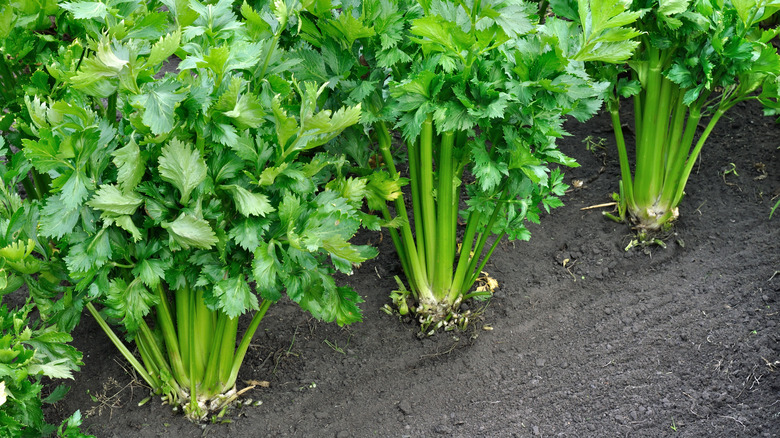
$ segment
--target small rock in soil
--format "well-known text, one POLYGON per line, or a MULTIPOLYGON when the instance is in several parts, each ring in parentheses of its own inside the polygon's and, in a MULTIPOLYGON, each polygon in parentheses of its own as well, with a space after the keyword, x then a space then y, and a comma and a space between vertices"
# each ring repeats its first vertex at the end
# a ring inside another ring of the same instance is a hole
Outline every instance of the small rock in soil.
POLYGON ((398 405, 399 410, 405 415, 410 415, 412 411, 412 409, 411 404, 407 401, 401 401, 398 405))
POLYGON ((439 424, 434 427, 434 432, 437 434, 444 435, 448 435, 452 433, 452 429, 448 426, 447 425, 439 424))

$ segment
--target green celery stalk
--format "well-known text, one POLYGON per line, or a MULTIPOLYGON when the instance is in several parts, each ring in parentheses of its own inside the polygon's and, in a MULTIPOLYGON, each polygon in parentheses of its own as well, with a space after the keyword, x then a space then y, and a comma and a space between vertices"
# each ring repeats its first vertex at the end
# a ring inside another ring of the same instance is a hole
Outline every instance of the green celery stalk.
POLYGON ((450 131, 442 134, 439 146, 438 186, 436 203, 437 207, 437 221, 435 225, 436 239, 435 245, 434 278, 433 284, 434 290, 441 294, 439 301, 444 296, 448 296, 453 285, 453 278, 452 265, 455 253, 456 231, 454 227, 456 223, 452 218, 457 216, 458 210, 453 208, 454 180, 453 150, 455 138, 455 134, 450 131))
POLYGON ((161 283, 157 288, 159 303, 156 307, 156 313, 158 322, 162 332, 170 364, 174 374, 174 379, 182 385, 189 386, 189 375, 182 359, 170 308, 167 295, 161 283))
POLYGON ((125 359, 130 363, 133 368, 144 380, 151 388, 160 388, 160 382, 149 374, 146 369, 134 356, 105 321, 91 302, 86 303, 87 309, 112 342, 117 348, 125 359))
POLYGON ((263 300, 259 309, 255 313, 239 344, 233 357, 233 361, 229 376, 225 381, 225 387, 231 388, 235 385, 240 367, 243 362, 249 347, 251 341, 267 311, 273 302, 269 300, 263 300))

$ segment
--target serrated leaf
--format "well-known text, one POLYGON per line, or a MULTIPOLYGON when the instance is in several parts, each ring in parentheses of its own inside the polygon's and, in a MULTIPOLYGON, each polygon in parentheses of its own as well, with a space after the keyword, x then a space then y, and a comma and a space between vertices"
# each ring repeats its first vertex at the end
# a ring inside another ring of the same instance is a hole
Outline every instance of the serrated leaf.
POLYGON ((322 247, 334 257, 341 259, 348 262, 347 266, 343 266, 340 270, 346 274, 352 274, 352 264, 358 264, 363 262, 378 255, 378 251, 373 247, 365 245, 353 245, 346 241, 341 236, 331 236, 322 241, 322 247))
POLYGON ((109 219, 112 221, 118 226, 131 234, 134 242, 137 242, 143 238, 143 237, 140 231, 135 225, 132 219, 128 214, 109 219))
POLYGON ((65 183, 61 188, 60 197, 64 206, 69 209, 74 209, 80 207, 84 199, 88 196, 89 192, 87 186, 89 182, 86 176, 80 172, 74 170, 70 175, 65 183))
POLYGON ((281 106, 281 100, 279 96, 275 96, 272 102, 272 109, 275 123, 277 138, 281 147, 286 147, 288 142, 298 131, 298 123, 295 118, 288 115, 281 106))
POLYGON ((223 111, 224 115, 232 119, 238 129, 258 128, 264 120, 265 113, 263 107, 258 98, 254 95, 245 93, 241 95, 242 82, 239 78, 234 78, 227 92, 223 94, 220 98, 216 108, 223 111))
POLYGON ((579 167, 579 165, 574 158, 569 157, 564 154, 558 150, 554 150, 550 151, 545 151, 545 156, 552 162, 557 163, 569 167, 579 167))
POLYGON ((254 252, 260 244, 260 235, 264 228, 256 219, 247 218, 236 222, 227 235, 236 242, 236 243, 247 251, 254 252))
POLYGON ((98 43, 95 55, 84 59, 79 70, 69 81, 74 88, 84 90, 87 94, 104 98, 114 93, 117 88, 118 79, 123 79, 122 72, 129 64, 129 49, 117 42, 114 46, 107 39, 102 39, 98 43))
POLYGON ((675 62, 666 74, 667 78, 681 87, 679 88, 685 89, 689 88, 695 85, 695 79, 692 73, 684 66, 675 62))
POLYGON ((54 139, 50 131, 41 131, 41 138, 37 141, 30 139, 22 139, 23 149, 24 154, 40 172, 47 172, 56 169, 66 163, 58 148, 58 141, 54 139))
POLYGON ((241 186, 233 185, 231 186, 224 186, 224 188, 231 191, 238 210, 243 216, 265 216, 274 211, 274 209, 266 195, 259 193, 253 193, 241 186))
POLYGON ((421 38, 414 40, 422 45, 426 52, 431 51, 443 52, 457 56, 463 51, 469 48, 470 37, 454 23, 438 15, 429 15, 413 20, 410 33, 421 38))
POLYGON ((279 287, 277 280, 280 265, 276 255, 276 242, 272 241, 270 242, 260 242, 254 253, 252 264, 253 276, 261 296, 265 299, 269 299, 276 301, 281 298, 279 287))
POLYGON ((140 19, 134 21, 132 25, 128 29, 124 39, 143 40, 151 40, 155 39, 165 32, 169 25, 169 15, 168 11, 149 11, 140 19))
POLYGON ((168 10, 175 18, 179 28, 184 28, 190 25, 198 17, 198 13, 189 7, 189 0, 160 0, 166 6, 168 10))
MULTIPOLYGON (((662 15, 670 15, 679 14, 685 12, 690 4, 690 0, 659 0, 659 6, 657 12, 662 15)), ((737 0, 735 3, 741 0, 737 0)))
POLYGON ((244 131, 240 137, 233 143, 228 145, 236 154, 241 159, 253 163, 257 162, 259 155, 254 140, 248 131, 244 131))
POLYGON ((534 26, 529 17, 528 12, 525 7, 520 4, 514 4, 507 2, 508 4, 498 11, 498 16, 494 18, 495 22, 499 25, 509 38, 514 38, 519 35, 523 35, 532 31, 534 26))
POLYGON ((247 27, 249 27, 251 32, 254 32, 254 36, 265 35, 272 35, 273 33, 270 25, 264 20, 262 16, 249 5, 244 0, 240 9, 241 14, 246 20, 247 27))
POLYGON ((535 184, 545 186, 548 180, 547 169, 545 166, 533 165, 527 165, 522 167, 521 168, 522 172, 535 184))
POLYGON ((266 167, 261 174, 258 180, 258 184, 261 186, 269 186, 273 185, 276 178, 286 170, 289 164, 290 163, 283 163, 279 166, 271 167, 266 167))
POLYGON ((158 286, 161 280, 165 278, 165 270, 168 265, 167 263, 159 259, 143 259, 136 264, 132 271, 133 275, 137 276, 145 285, 151 288, 154 288, 158 286))
POLYGON ((629 28, 622 27, 634 22, 641 16, 642 12, 627 10, 631 2, 606 0, 578 0, 578 14, 583 30, 583 41, 580 49, 573 59, 580 61, 601 61, 611 63, 619 63, 624 62, 630 58, 639 42, 631 39, 643 34, 642 32, 629 28))
POLYGON ((358 202, 364 198, 367 194, 366 189, 368 178, 362 178, 348 177, 350 178, 333 180, 328 184, 327 188, 331 189, 339 193, 340 196, 350 202, 358 202))
POLYGON ((142 120, 144 124, 149 127, 153 134, 158 135, 168 133, 173 129, 174 123, 174 110, 177 104, 186 99, 186 94, 177 92, 179 88, 175 82, 171 81, 155 81, 144 87, 144 92, 131 98, 132 101, 135 106, 143 109, 143 115, 142 120))
POLYGON ((359 20, 354 17, 350 12, 345 11, 338 16, 336 20, 328 20, 328 24, 331 26, 343 35, 345 41, 344 46, 350 48, 356 39, 365 38, 375 35, 374 29, 365 25, 359 20))
POLYGON ((80 211, 77 209, 73 209, 65 207, 59 197, 55 195, 48 198, 41 214, 39 225, 40 234, 45 237, 59 238, 73 231, 80 217, 80 211))
POLYGON ((171 141, 162 149, 162 153, 158 161, 160 173, 162 179, 172 184, 180 191, 181 195, 180 201, 184 206, 189 202, 190 194, 200 183, 204 181, 207 175, 207 166, 199 151, 193 148, 188 144, 176 138, 171 141))
MULTIPOLYGON (((34 361, 40 364, 56 366, 58 372, 62 372, 63 378, 72 378, 69 371, 78 371, 81 364, 82 354, 73 347, 66 344, 72 341, 72 337, 67 333, 55 331, 55 327, 49 327, 39 331, 35 331, 32 338, 24 342, 35 350, 34 361)), ((57 395, 53 395, 52 398, 56 399, 57 395)), ((47 369, 44 373, 50 372, 47 369)))
POLYGON ((218 306, 229 318, 235 318, 250 310, 255 310, 259 309, 257 296, 252 292, 243 275, 226 279, 219 282, 214 286, 214 295, 218 302, 218 306))
POLYGON ((63 399, 70 389, 67 385, 58 385, 50 394, 42 399, 42 402, 49 404, 55 403, 63 399))
POLYGON ((161 226, 168 231, 170 237, 184 249, 190 249, 191 247, 205 249, 209 249, 216 245, 218 241, 215 233, 207 221, 195 217, 186 213, 182 213, 177 219, 172 222, 162 222, 161 226))
POLYGON ((136 193, 132 192, 126 194, 119 190, 118 186, 112 185, 102 185, 88 203, 86 204, 93 208, 116 215, 132 215, 143 202, 143 198, 136 193))
POLYGON ((228 68, 228 64, 231 54, 231 50, 229 46, 225 45, 220 47, 211 47, 207 53, 203 57, 203 61, 197 64, 199 68, 209 68, 219 77, 226 73, 228 68))
POLYGON ((119 186, 124 193, 128 193, 134 190, 141 181, 145 172, 146 159, 141 155, 138 145, 133 138, 130 142, 123 147, 118 149, 112 154, 113 158, 113 163, 118 167, 117 182, 119 186))
POLYGON ((295 150, 299 150, 310 149, 325 144, 339 135, 342 131, 348 127, 358 123, 361 112, 361 104, 351 107, 343 107, 334 112, 327 110, 323 110, 303 121, 303 133, 296 142, 295 150))
POLYGON ((351 287, 337 287, 327 291, 323 296, 323 311, 321 316, 324 321, 330 322, 334 321, 340 326, 362 321, 361 309, 356 305, 364 301, 351 287))
POLYGON ((601 61, 611 63, 619 63, 624 62, 631 57, 639 42, 633 41, 626 41, 622 42, 604 42, 596 44, 584 51, 581 51, 573 58, 579 61, 601 61))
POLYGON ((401 187, 407 184, 407 180, 402 178, 393 178, 385 172, 374 172, 369 176, 366 188, 366 201, 370 210, 381 210, 383 205, 390 201, 395 201, 401 194, 401 187))
POLYGON ((92 19, 96 18, 105 19, 108 14, 107 5, 101 2, 83 1, 85 2, 70 2, 60 3, 60 7, 69 11, 72 13, 75 19, 92 19))
POLYGON ((543 205, 546 211, 549 213, 552 208, 557 208, 563 206, 564 204, 559 198, 553 197, 547 197, 542 200, 543 205))
POLYGON ((641 83, 637 80, 628 81, 628 80, 624 78, 620 78, 617 85, 617 93, 620 97, 625 98, 631 97, 640 93, 641 91, 641 83))
POLYGON ((116 278, 110 281, 108 290, 106 294, 105 303, 107 307, 106 312, 110 317, 120 319, 127 330, 132 334, 137 330, 141 321, 150 311, 152 306, 158 305, 158 300, 157 295, 150 292, 138 278, 128 284, 120 278, 116 278))
POLYGON ((65 258, 67 266, 71 273, 87 272, 92 269, 101 267, 111 258, 112 251, 108 235, 105 231, 101 231, 94 236, 90 237, 81 232, 71 237, 71 245, 65 258))
POLYGON ((44 375, 50 378, 57 379, 67 378, 71 379, 73 378, 72 371, 73 371, 69 361, 67 358, 62 358, 46 363, 34 363, 29 366, 28 371, 31 375, 44 375))
MULTIPOLYGON (((4 262, 5 266, 18 273, 29 275, 35 274, 39 272, 41 267, 41 263, 32 253, 35 248, 35 242, 31 238, 26 241, 22 240, 17 240, 0 249, 0 259, 4 262)), ((8 288, 6 273, 5 269, 0 269, 0 273, 2 273, 2 279, 4 283, 0 289, 4 289, 8 288)))
POLYGON ((498 187, 507 171, 507 164, 502 162, 494 162, 487 152, 484 140, 481 139, 472 143, 471 152, 474 163, 473 172, 479 183, 483 191, 490 191, 498 187))
POLYGON ((179 49, 181 42, 181 33, 179 29, 160 38, 151 48, 149 56, 146 61, 146 66, 155 66, 160 63, 164 62, 173 55, 175 51, 179 49))
POLYGON ((18 262, 30 256, 35 248, 35 242, 31 239, 26 240, 28 241, 20 240, 15 241, 0 249, 0 256, 8 261, 18 262))

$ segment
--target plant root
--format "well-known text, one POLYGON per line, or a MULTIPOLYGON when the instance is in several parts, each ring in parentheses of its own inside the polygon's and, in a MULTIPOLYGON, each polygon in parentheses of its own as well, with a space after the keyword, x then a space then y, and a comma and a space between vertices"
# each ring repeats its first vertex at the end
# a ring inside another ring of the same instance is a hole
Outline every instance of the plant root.
POLYGON ((468 309, 462 310, 464 301, 488 301, 495 289, 499 287, 496 280, 483 271, 481 276, 477 278, 475 291, 467 295, 458 297, 452 304, 440 303, 426 305, 415 302, 411 293, 403 284, 400 279, 396 277, 399 288, 391 293, 392 306, 386 303, 382 309, 386 314, 398 316, 402 320, 416 320, 420 325, 419 337, 431 336, 440 330, 447 332, 455 330, 466 331, 470 323, 482 315, 489 302, 485 303, 475 311, 468 309))

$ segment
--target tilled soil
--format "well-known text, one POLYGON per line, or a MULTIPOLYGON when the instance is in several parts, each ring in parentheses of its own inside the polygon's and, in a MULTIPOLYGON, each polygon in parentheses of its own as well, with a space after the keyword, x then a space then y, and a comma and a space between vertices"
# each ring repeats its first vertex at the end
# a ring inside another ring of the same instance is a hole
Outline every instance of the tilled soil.
POLYGON ((288 301, 272 306, 251 347, 239 380, 269 381, 269 387, 251 390, 245 395, 263 404, 234 408, 220 422, 193 425, 155 399, 138 406, 149 395, 92 319, 86 314, 74 336, 86 362, 65 399, 49 410, 50 422, 79 408, 86 415, 85 428, 99 437, 369 437, 505 437, 516 436, 607 437, 777 437, 780 429, 780 217, 768 218, 773 198, 780 195, 780 124, 761 115, 761 106, 754 101, 734 108, 714 131, 691 178, 676 227, 665 248, 624 251, 631 237, 629 228, 602 218, 601 209, 581 209, 610 201, 619 181, 616 152, 607 114, 583 124, 568 124, 573 135, 561 141, 563 151, 577 158, 583 167, 568 170, 566 181, 579 180, 585 183, 565 196, 565 204, 532 227, 531 241, 502 243, 485 270, 501 284, 489 303, 470 303, 475 315, 465 332, 449 332, 419 339, 419 328, 381 311, 401 271, 388 236, 376 233, 359 236, 380 246, 381 255, 340 281, 352 285, 363 297, 364 322, 343 328, 313 320, 288 301), (604 146, 587 149, 582 140, 589 136, 604 146))

